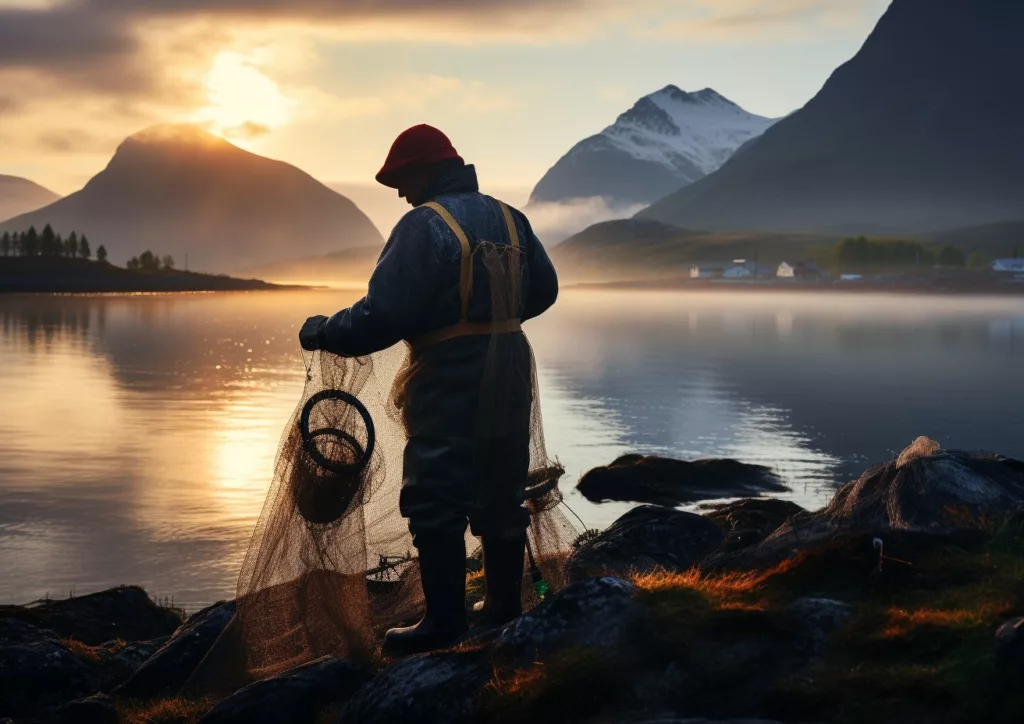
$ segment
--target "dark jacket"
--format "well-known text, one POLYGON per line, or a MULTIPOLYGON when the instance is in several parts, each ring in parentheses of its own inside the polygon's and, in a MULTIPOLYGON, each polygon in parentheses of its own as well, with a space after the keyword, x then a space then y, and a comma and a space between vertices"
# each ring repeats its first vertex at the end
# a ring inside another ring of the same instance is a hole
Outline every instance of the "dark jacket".
MULTIPOLYGON (((368 294, 349 308, 334 315, 320 328, 319 340, 321 349, 344 356, 362 356, 385 349, 402 340, 411 340, 423 334, 457 323, 460 315, 459 286, 461 251, 459 241, 436 212, 427 208, 416 208, 407 213, 397 224, 384 248, 369 282, 368 294)), ((436 180, 428 196, 447 209, 466 232, 472 245, 478 239, 509 243, 507 228, 500 208, 494 199, 479 192, 474 166, 465 166, 454 170, 436 180)), ((525 321, 541 314, 555 302, 558 291, 557 276, 548 256, 524 214, 513 209, 523 254, 522 299, 521 319, 525 321)), ((490 320, 490 304, 485 285, 475 285, 469 312, 470 321, 490 320)), ((476 266, 474 280, 481 280, 482 270, 476 266)))

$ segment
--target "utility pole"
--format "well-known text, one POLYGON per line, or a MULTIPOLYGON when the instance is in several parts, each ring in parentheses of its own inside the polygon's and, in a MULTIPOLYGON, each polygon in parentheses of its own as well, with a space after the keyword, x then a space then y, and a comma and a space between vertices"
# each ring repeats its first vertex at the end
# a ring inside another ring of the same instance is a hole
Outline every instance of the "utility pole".
POLYGON ((187 273, 188 269, 188 254, 186 251, 185 256, 185 270, 187 273))

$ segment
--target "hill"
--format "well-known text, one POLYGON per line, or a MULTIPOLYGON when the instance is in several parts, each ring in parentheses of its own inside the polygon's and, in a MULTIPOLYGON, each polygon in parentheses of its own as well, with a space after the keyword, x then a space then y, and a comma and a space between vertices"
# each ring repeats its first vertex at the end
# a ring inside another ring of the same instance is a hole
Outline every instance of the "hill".
POLYGON ((839 238, 824 235, 765 232, 716 232, 688 230, 659 222, 640 219, 627 219, 596 224, 553 248, 550 253, 561 278, 568 282, 599 282, 657 280, 671 279, 688 276, 691 265, 705 263, 722 264, 741 258, 767 266, 775 266, 784 261, 800 261, 828 252, 839 238))
POLYGON ((0 175, 0 221, 47 205, 59 199, 59 195, 27 179, 6 175, 0 175))
POLYGON ((208 271, 229 271, 278 260, 360 246, 383 244, 383 238, 371 222, 352 202, 293 166, 247 152, 221 139, 192 126, 158 126, 129 137, 121 144, 105 169, 89 181, 83 189, 40 209, 0 223, 0 230, 22 231, 34 224, 38 230, 49 222, 56 232, 66 235, 73 229, 106 246, 112 260, 119 263, 147 248, 174 256, 180 265, 187 254, 190 268, 208 271))
POLYGON ((614 205, 648 204, 715 171, 743 144, 763 133, 775 121, 749 113, 711 89, 688 94, 672 84, 659 91, 645 96, 603 131, 578 143, 547 172, 534 189, 530 199, 531 204, 565 201, 576 198, 602 197, 614 205))
POLYGON ((132 271, 106 263, 81 259, 36 257, 0 257, 0 293, 102 293, 212 291, 243 291, 281 289, 286 288, 256 279, 245 279, 177 270, 159 271, 132 271))
POLYGON ((812 230, 841 233, 908 233, 1020 219, 1024 187, 1024 94, 1019 93, 1021 69, 1024 65, 1024 3, 1014 0, 895 0, 856 56, 834 73, 819 93, 802 109, 779 122, 717 172, 641 211, 639 217, 689 227, 812 230))

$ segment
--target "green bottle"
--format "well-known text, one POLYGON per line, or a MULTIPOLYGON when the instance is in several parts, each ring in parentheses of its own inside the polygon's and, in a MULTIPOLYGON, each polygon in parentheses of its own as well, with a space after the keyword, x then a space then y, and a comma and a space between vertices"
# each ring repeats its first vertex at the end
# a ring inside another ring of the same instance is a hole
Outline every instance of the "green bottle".
POLYGON ((531 570, 532 583, 534 588, 537 593, 540 600, 544 600, 549 590, 549 587, 546 581, 545 581, 539 568, 533 567, 531 570))

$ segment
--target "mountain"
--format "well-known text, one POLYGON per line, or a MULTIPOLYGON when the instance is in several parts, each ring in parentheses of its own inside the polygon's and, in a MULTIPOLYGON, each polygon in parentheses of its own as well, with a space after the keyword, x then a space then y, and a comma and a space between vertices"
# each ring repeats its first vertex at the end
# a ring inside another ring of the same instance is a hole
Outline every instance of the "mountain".
POLYGON ((116 264, 149 248, 159 255, 171 254, 181 266, 187 253, 190 268, 206 271, 231 271, 281 259, 320 254, 345 248, 383 244, 383 238, 371 222, 352 202, 291 165, 252 154, 195 127, 166 125, 150 128, 124 140, 105 169, 90 180, 83 189, 47 206, 2 223, 0 229, 19 230, 50 223, 59 234, 75 230, 88 236, 94 247, 104 244, 116 264))
POLYGON ((59 199, 59 195, 29 180, 14 176, 0 175, 0 221, 42 207, 59 199))
POLYGON ((642 98, 628 111, 619 116, 614 124, 577 144, 544 175, 531 194, 530 203, 560 202, 575 198, 603 197, 610 203, 621 206, 650 203, 713 172, 729 159, 740 146, 763 133, 776 121, 752 114, 710 89, 689 93, 671 85, 642 98))
POLYGON ((698 228, 810 229, 840 232, 889 233, 921 232, 993 222, 1019 220, 1024 196, 1024 94, 1020 93, 1024 53, 1024 1, 1007 0, 894 0, 856 57, 835 71, 820 92, 802 109, 780 121, 718 171, 641 211, 639 217, 698 228))

